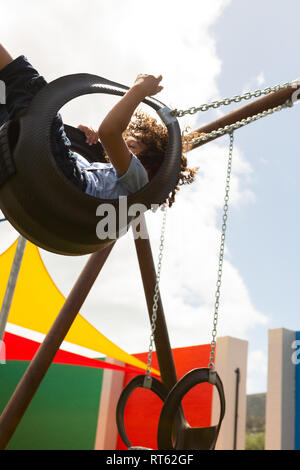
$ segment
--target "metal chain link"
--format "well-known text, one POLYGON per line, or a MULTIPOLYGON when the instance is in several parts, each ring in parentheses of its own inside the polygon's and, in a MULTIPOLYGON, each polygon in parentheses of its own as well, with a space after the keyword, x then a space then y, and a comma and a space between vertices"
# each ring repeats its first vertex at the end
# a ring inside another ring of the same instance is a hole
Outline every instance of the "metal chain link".
POLYGON ((215 370, 214 359, 215 361, 216 337, 217 333, 218 315, 220 296, 224 255, 225 243, 226 227, 227 229, 228 208, 230 185, 230 180, 232 167, 233 145, 234 140, 233 133, 231 133, 230 136, 229 154, 228 161, 225 194, 224 200, 225 202, 223 209, 223 221, 222 228, 220 249, 219 254, 219 263, 218 270, 217 287, 215 295, 215 306, 213 320, 213 324, 212 337, 208 368, 215 370))
POLYGON ((218 128, 218 129, 199 137, 193 139, 192 142, 194 145, 206 140, 230 133, 237 129, 242 127, 266 116, 290 106, 288 103, 284 103, 284 104, 274 107, 252 116, 246 118, 236 122, 230 125, 226 125, 226 126, 222 128, 218 128))
POLYGON ((154 291, 152 313, 151 322, 151 330, 149 350, 148 354, 147 363, 147 368, 145 376, 144 385, 145 388, 150 388, 152 380, 151 375, 152 359, 152 355, 154 343, 156 326, 157 315, 159 295, 159 287, 163 254, 164 244, 164 238, 166 223, 167 207, 165 204, 162 208, 163 214, 163 220, 161 230, 159 250, 158 263, 157 269, 156 280, 154 291))
POLYGON ((212 108, 216 109, 223 105, 228 105, 234 102, 237 103, 243 100, 248 100, 252 98, 257 98, 263 95, 267 95, 273 92, 276 92, 289 87, 294 87, 299 86, 299 80, 295 80, 297 81, 287 82, 281 85, 279 84, 272 87, 267 87, 262 90, 256 90, 252 92, 247 92, 241 95, 236 95, 230 98, 226 98, 207 104, 203 104, 198 107, 191 107, 185 110, 178 110, 176 109, 171 112, 172 115, 179 117, 181 117, 187 114, 194 114, 198 112, 203 112, 207 111, 212 108))
MULTIPOLYGON (((262 90, 256 90, 252 92, 247 92, 241 95, 236 95, 230 98, 227 98, 207 104, 203 104, 198 107, 192 107, 185 110, 174 110, 170 113, 177 117, 181 117, 187 114, 194 114, 200 111, 204 112, 210 109, 216 109, 223 105, 228 105, 234 102, 236 103, 253 98, 257 98, 263 95, 267 95, 273 92, 276 92, 291 87, 295 88, 299 87, 299 79, 294 81, 285 83, 281 85, 279 84, 272 87, 267 87, 262 90)), ((227 125, 211 132, 193 139, 192 142, 195 145, 203 141, 233 132, 235 130, 259 119, 281 110, 287 107, 291 107, 293 104, 289 99, 287 102, 283 104, 249 117, 236 122, 230 125, 227 125)))
MULTIPOLYGON (((192 140, 194 144, 229 133, 230 137, 229 154, 228 161, 223 214, 223 219, 219 257, 218 276, 216 285, 215 302, 212 336, 208 368, 215 372, 215 356, 217 329, 223 266, 228 213, 228 207, 230 186, 230 182, 232 166, 233 146, 234 139, 233 132, 237 129, 266 116, 283 109, 292 105, 289 99, 286 103, 267 110, 218 129, 192 140)), ((288 82, 282 85, 277 85, 252 92, 248 92, 242 95, 236 95, 231 98, 227 98, 197 107, 192 107, 186 110, 174 110, 170 113, 177 117, 181 117, 187 114, 194 114, 200 111, 205 112, 212 108, 216 109, 223 105, 228 105, 234 102, 236 103, 256 97, 257 98, 263 95, 267 95, 274 92, 291 87, 299 86, 298 80, 293 82, 288 82)), ((144 387, 150 387, 152 379, 151 376, 152 356, 157 314, 159 294, 159 286, 164 243, 164 236, 166 220, 166 207, 164 207, 164 214, 160 241, 158 266, 154 296, 153 301, 151 332, 144 387)))
MULTIPOLYGON (((223 219, 219 260, 217 287, 215 297, 216 297, 213 324, 211 348, 208 367, 215 371, 214 362, 215 358, 216 338, 217 332, 218 314, 222 276, 225 242, 225 237, 227 225, 227 216, 229 196, 233 148, 233 131, 259 119, 290 106, 292 104, 288 101, 283 104, 254 115, 208 133, 193 140, 194 144, 229 133, 230 135, 229 157, 228 162, 225 195, 225 204, 223 210, 223 219)), ((227 98, 197 107, 192 107, 186 110, 174 110, 170 113, 177 117, 181 117, 187 114, 194 114, 200 111, 204 112, 212 108, 216 109, 223 105, 228 105, 234 102, 237 103, 243 100, 248 100, 255 97, 257 98, 286 88, 299 86, 298 80, 293 82, 288 82, 282 85, 277 85, 260 90, 256 90, 253 92, 248 92, 242 95, 236 95, 231 98, 227 98)), ((164 213, 160 240, 158 266, 153 301, 150 342, 147 363, 147 368, 145 376, 144 387, 150 388, 152 379, 151 374, 153 345, 156 326, 159 292, 159 286, 164 244, 164 236, 166 221, 166 205, 163 208, 164 213)))

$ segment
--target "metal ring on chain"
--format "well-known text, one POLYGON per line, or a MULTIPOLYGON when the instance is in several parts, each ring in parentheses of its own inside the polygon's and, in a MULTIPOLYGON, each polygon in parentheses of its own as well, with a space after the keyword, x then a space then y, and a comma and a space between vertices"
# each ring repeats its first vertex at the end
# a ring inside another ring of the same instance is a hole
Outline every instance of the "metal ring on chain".
POLYGON ((169 393, 164 403, 161 413, 158 428, 157 440, 158 444, 158 449, 163 450, 188 450, 192 449, 197 450, 213 450, 215 446, 225 412, 225 397, 222 382, 217 373, 207 368, 201 368, 192 370, 179 380, 169 393), (176 429, 176 439, 175 446, 173 445, 172 436, 174 426, 174 422, 177 415, 180 404, 185 395, 195 386, 204 383, 210 383, 216 386, 219 394, 220 402, 220 412, 218 425, 201 428, 193 428, 185 424, 181 430, 176 429), (177 441, 181 442, 178 446, 177 441))
POLYGON ((127 402, 133 391, 139 388, 149 389, 153 392, 163 401, 165 400, 168 394, 168 390, 163 383, 152 377, 151 380, 151 384, 150 388, 144 386, 145 380, 145 375, 139 375, 131 380, 123 390, 120 396, 117 407, 116 414, 116 420, 119 433, 121 438, 124 443, 128 448, 133 448, 130 442, 125 429, 124 418, 125 409, 127 402))

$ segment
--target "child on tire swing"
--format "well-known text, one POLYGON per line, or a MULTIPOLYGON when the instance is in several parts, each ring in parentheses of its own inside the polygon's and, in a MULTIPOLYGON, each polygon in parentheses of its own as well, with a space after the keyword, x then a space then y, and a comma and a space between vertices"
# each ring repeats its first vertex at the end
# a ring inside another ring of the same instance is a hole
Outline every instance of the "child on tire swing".
MULTIPOLYGON (((135 112, 136 108, 146 97, 156 95, 164 88, 160 85, 163 76, 139 74, 132 86, 107 115, 97 131, 88 126, 78 125, 79 129, 84 132, 88 145, 96 144, 100 140, 105 150, 109 163, 90 163, 81 156, 70 150, 70 142, 65 133, 61 117, 58 113, 53 122, 51 132, 51 144, 54 157, 59 167, 68 178, 83 191, 92 196, 104 199, 114 199, 137 191, 151 180, 161 165, 168 142, 167 130, 153 118, 141 112, 135 112)), ((0 126, 9 120, 17 118, 25 114, 33 98, 48 82, 37 72, 24 56, 20 56, 14 59, 0 43, 0 79, 5 83, 6 93, 6 105, 0 104, 0 126)), ((183 152, 181 170, 176 187, 165 202, 170 206, 174 203, 176 193, 181 185, 193 182, 197 168, 191 169, 187 167, 187 160, 183 152)), ((189 149, 189 136, 183 136, 184 152, 189 149)))

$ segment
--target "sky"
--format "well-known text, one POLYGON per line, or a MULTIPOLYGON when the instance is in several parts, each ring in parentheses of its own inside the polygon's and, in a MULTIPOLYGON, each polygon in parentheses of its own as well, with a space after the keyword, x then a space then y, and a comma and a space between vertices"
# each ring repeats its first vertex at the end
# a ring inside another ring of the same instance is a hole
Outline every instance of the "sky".
MULTIPOLYGON (((77 0, 26 1, 2 2, 3 13, 0 19, 1 41, 15 57, 23 53, 48 81, 69 73, 90 72, 130 86, 138 73, 162 74, 164 88, 158 98, 169 106, 183 109, 298 78, 298 23, 300 4, 295 0, 286 0, 283 7, 279 0, 189 0, 184 3, 178 0, 152 0, 151 4, 134 0, 89 0, 88 4, 77 0)), ((219 314, 218 336, 231 336, 249 341, 247 393, 265 392, 267 387, 267 364, 268 330, 274 328, 299 329, 298 308, 300 297, 298 286, 300 256, 297 249, 300 229, 298 221, 298 193, 299 153, 298 130, 300 107, 296 106, 259 121, 235 132, 229 214, 219 314)), ((182 347, 210 342, 212 326, 229 142, 229 137, 225 136, 189 153, 189 166, 200 166, 195 183, 181 189, 173 208, 168 212, 160 289, 172 347, 182 347)), ((132 236, 128 234, 118 241, 80 313, 107 337, 130 354, 148 350, 150 330, 145 301, 132 236)), ((115 97, 90 95, 71 101, 61 111, 65 122, 72 125, 85 124, 98 126, 115 101, 115 97)), ((66 297, 88 257, 64 257, 41 250, 41 254, 48 270, 59 289, 66 297)), ((196 128, 234 109, 231 106, 179 119, 181 127, 196 128)), ((146 214, 154 257, 157 261, 162 212, 146 214)), ((17 234, 7 222, 0 225, 0 249, 2 253, 15 239, 17 234)))

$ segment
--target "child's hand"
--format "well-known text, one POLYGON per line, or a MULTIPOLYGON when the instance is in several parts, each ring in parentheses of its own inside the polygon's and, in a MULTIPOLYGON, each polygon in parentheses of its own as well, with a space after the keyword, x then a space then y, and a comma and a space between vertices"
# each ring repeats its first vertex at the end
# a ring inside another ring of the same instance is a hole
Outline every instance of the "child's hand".
POLYGON ((162 79, 162 74, 157 77, 156 77, 152 75, 143 74, 139 74, 136 79, 134 83, 134 86, 139 86, 143 91, 145 96, 151 96, 156 94, 160 92, 163 88, 163 86, 159 85, 162 79))
POLYGON ((76 127, 84 133, 86 137, 86 141, 89 145, 93 145, 97 144, 99 138, 98 133, 97 131, 90 127, 82 125, 78 125, 80 126, 76 127))

